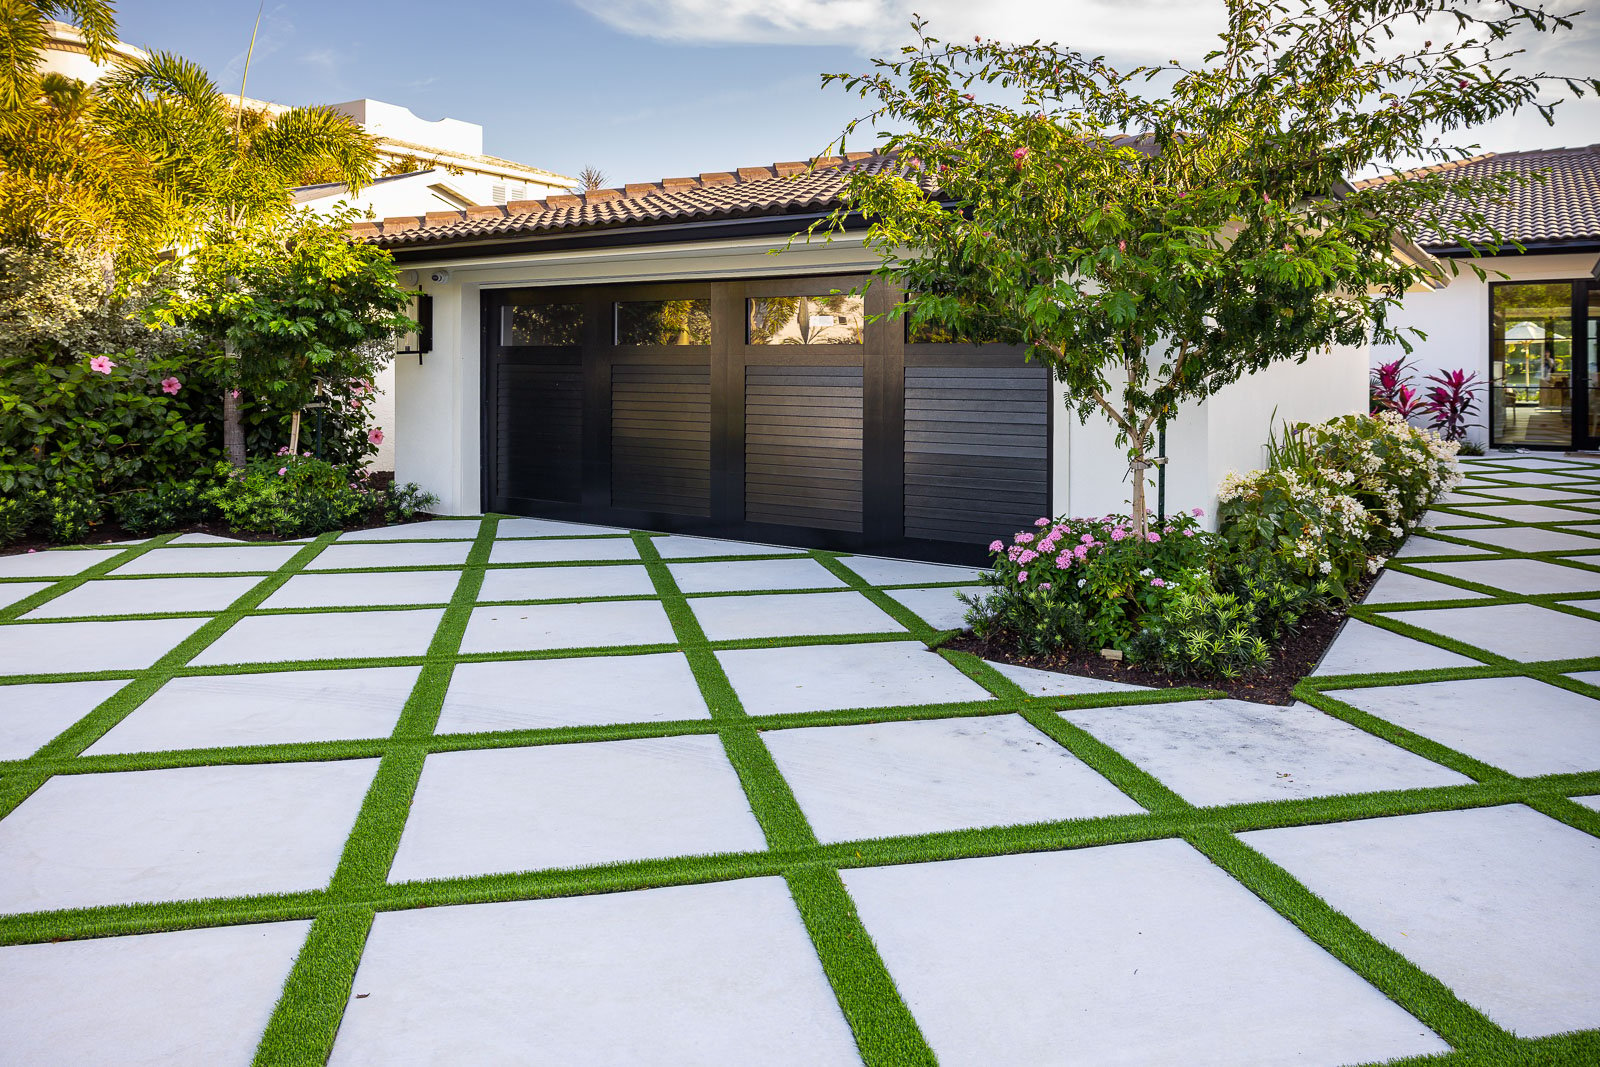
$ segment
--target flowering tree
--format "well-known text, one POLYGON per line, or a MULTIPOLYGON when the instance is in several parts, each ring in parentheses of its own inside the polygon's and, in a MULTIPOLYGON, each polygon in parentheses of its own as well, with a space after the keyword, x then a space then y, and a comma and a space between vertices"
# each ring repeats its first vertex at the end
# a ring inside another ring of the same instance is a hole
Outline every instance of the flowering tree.
MULTIPOLYGON (((350 404, 363 405, 372 378, 388 353, 384 343, 415 324, 403 313, 412 293, 400 285, 396 266, 387 251, 349 239, 350 214, 322 218, 302 212, 241 230, 237 241, 209 241, 181 259, 151 317, 158 325, 193 327, 200 336, 217 338, 239 355, 221 364, 234 375, 228 386, 268 400, 276 410, 293 412, 289 446, 292 452, 298 445, 299 412, 317 398, 320 390, 350 404)), ((380 427, 368 439, 374 446, 383 440, 380 427)))
MULTIPOLYGON (((158 52, 120 67, 97 85, 100 121, 124 143, 158 164, 156 174, 182 206, 187 245, 199 246, 198 259, 221 263, 245 254, 241 247, 259 232, 267 236, 260 252, 268 251, 291 209, 291 187, 316 181, 340 181, 357 190, 370 179, 376 160, 375 140, 346 116, 323 107, 297 107, 275 112, 250 106, 243 96, 226 95, 201 67, 172 53, 158 52)), ((223 444, 230 461, 237 467, 244 463, 245 439, 237 388, 225 388, 222 397, 223 444)), ((212 318, 228 360, 243 358, 226 338, 245 323, 225 324, 212 318)), ((257 377, 250 368, 225 369, 225 378, 257 377)), ((244 64, 248 72, 254 36, 244 64)))
POLYGON ((876 105, 844 131, 847 137, 864 122, 883 126, 880 149, 899 154, 902 167, 850 171, 847 204, 830 218, 835 227, 858 211, 872 222, 866 240, 884 259, 876 275, 909 293, 895 311, 968 337, 1023 344, 1067 386, 1068 405, 1081 420, 1103 414, 1129 451, 1134 530, 1146 532, 1145 484, 1155 433, 1185 401, 1201 400, 1242 376, 1281 360, 1303 361, 1328 347, 1377 340, 1410 345, 1387 321, 1403 294, 1435 267, 1404 254, 1404 234, 1426 228, 1451 240, 1490 226, 1481 213, 1447 216, 1446 196, 1489 197, 1504 194, 1512 178, 1470 178, 1448 169, 1354 190, 1344 176, 1409 161, 1445 161, 1467 154, 1444 137, 1527 106, 1552 118, 1551 88, 1600 91, 1600 81, 1505 71, 1515 38, 1570 29, 1570 21, 1510 0, 1491 7, 1464 0, 1229 0, 1229 21, 1216 49, 1194 66, 1175 61, 1123 70, 1057 44, 943 43, 916 20, 917 43, 863 75, 824 75, 876 105))

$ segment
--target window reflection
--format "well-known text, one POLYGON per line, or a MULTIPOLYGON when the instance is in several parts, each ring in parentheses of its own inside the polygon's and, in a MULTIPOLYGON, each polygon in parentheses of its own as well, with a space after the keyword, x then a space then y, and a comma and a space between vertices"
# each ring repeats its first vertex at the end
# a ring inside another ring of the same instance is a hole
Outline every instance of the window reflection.
POLYGON ((832 294, 825 296, 789 296, 753 298, 747 301, 747 338, 750 345, 861 344, 864 319, 864 300, 860 295, 832 294))
POLYGON ((506 306, 502 312, 502 346, 576 346, 582 343, 583 320, 581 304, 573 303, 506 306))
POLYGON ((710 345, 711 336, 710 299, 685 299, 679 300, 626 301, 615 303, 616 344, 621 345, 710 345))
POLYGON ((1573 338, 1572 283, 1554 283, 1494 285, 1491 348, 1491 409, 1495 444, 1572 445, 1573 338))

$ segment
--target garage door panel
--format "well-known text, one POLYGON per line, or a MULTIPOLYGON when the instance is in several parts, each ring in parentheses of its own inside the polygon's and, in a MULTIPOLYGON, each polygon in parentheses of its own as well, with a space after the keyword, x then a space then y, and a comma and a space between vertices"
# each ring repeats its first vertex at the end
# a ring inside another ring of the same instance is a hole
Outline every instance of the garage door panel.
POLYGON ((710 368, 660 364, 614 364, 611 369, 611 498, 614 507, 656 510, 694 516, 709 516, 711 436, 710 368))
POLYGON ((569 363, 556 364, 518 363, 499 366, 496 396, 500 438, 497 456, 499 482, 507 496, 577 503, 582 495, 583 367, 569 363))
POLYGON ((864 399, 864 376, 861 367, 794 367, 748 366, 745 370, 745 514, 747 521, 796 525, 812 524, 825 529, 856 531, 862 530, 862 455, 864 399), (821 477, 809 472, 808 459, 828 459, 828 475, 821 477))
POLYGON ((964 541, 1001 535, 1009 529, 1021 528, 1049 512, 1049 377, 1043 368, 1028 366, 1005 369, 908 366, 904 378, 905 445, 904 488, 906 537, 964 541))

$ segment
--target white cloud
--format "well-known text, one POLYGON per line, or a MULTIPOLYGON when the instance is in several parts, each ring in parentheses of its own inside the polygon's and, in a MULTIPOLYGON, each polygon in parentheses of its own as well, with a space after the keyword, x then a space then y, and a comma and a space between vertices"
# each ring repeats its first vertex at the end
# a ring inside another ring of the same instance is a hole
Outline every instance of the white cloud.
MULTIPOLYGON (((915 11, 929 20, 931 32, 943 40, 964 40, 976 35, 1010 41, 1050 40, 1088 54, 1105 54, 1121 66, 1176 58, 1192 63, 1214 47, 1227 20, 1224 0, 632 0, 570 0, 596 18, 623 33, 682 45, 822 45, 850 48, 864 55, 886 56, 911 39, 910 22, 915 11)), ((1546 126, 1531 109, 1446 138, 1453 144, 1481 144, 1485 150, 1500 151, 1600 142, 1600 102, 1591 97, 1562 105, 1555 129, 1546 126)), ((1575 18, 1573 30, 1552 36, 1523 33, 1517 43, 1528 51, 1510 62, 1513 69, 1583 75, 1600 68, 1600 12, 1575 18)), ((1423 29, 1406 29, 1398 43, 1418 44, 1423 37, 1455 32, 1453 21, 1423 29)))
POLYGON ((584 10, 622 32, 680 43, 820 45, 845 46, 873 55, 907 42, 914 11, 928 19, 933 33, 947 40, 976 35, 1015 41, 1048 40, 1092 54, 1196 57, 1215 44, 1215 34, 1226 25, 1223 0, 958 0, 573 0, 584 10))

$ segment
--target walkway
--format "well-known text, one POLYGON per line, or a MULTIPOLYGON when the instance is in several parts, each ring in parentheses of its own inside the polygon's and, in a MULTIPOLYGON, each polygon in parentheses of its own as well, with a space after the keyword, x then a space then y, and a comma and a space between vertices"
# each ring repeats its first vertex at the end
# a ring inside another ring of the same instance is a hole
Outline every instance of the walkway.
POLYGON ((1502 455, 1481 463, 1403 550, 1290 709, 1043 674, 924 647, 958 619, 971 570, 517 519, 447 520, 276 546, 192 537, 0 558, 0 1057, 19 1063, 797 1063, 1368 1063, 1459 1050, 1454 1062, 1504 1062, 1538 1048, 1550 1063, 1600 1061, 1600 466, 1558 458, 1502 455))

